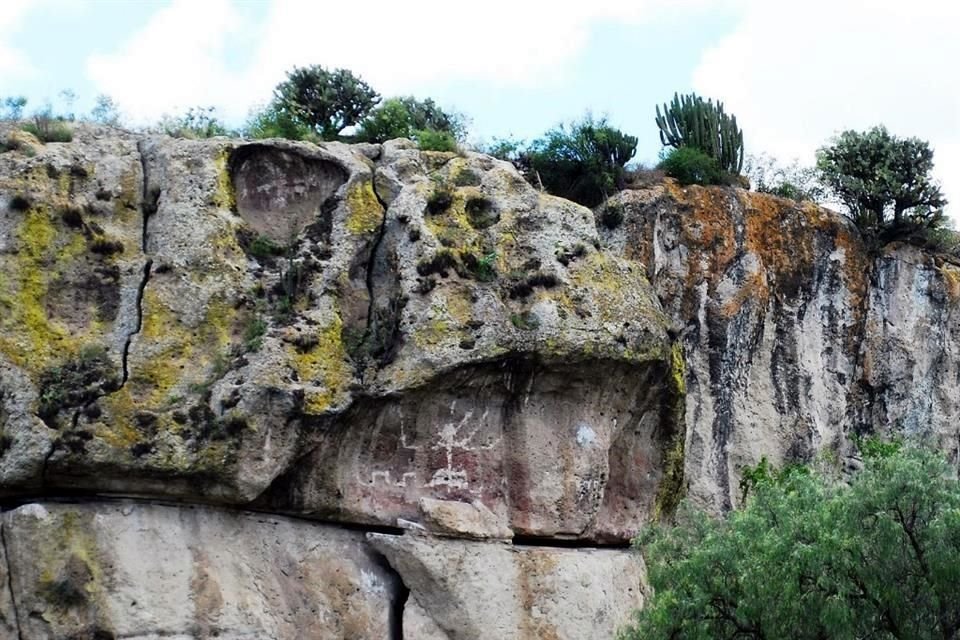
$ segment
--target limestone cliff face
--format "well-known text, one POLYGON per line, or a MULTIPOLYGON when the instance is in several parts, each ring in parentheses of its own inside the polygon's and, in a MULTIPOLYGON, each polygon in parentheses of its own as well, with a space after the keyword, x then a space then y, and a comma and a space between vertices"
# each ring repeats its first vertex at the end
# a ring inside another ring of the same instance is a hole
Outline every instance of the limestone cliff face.
POLYGON ((88 128, 67 144, 36 144, 0 155, 0 487, 3 497, 0 638, 587 638, 609 636, 643 600, 643 559, 623 547, 646 522, 670 511, 684 493, 718 510, 736 504, 739 468, 760 459, 808 459, 825 449, 851 457, 851 436, 871 426, 931 434, 947 446, 957 442, 953 302, 960 293, 960 270, 906 246, 868 257, 854 229, 830 212, 736 190, 660 187, 622 193, 605 205, 622 212, 623 225, 607 230, 588 209, 536 192, 509 165, 482 155, 420 152, 404 140, 377 145, 176 140, 88 128))

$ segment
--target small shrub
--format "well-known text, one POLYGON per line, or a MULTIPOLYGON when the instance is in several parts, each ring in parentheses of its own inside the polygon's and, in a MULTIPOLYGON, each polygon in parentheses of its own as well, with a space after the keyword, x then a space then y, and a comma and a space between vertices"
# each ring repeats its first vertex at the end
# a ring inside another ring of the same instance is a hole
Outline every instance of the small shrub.
POLYGON ((511 314, 510 319, 514 327, 524 330, 534 330, 540 327, 540 322, 538 316, 531 311, 526 311, 519 314, 515 313, 511 314))
POLYGON ((34 135, 39 140, 44 143, 66 143, 72 141, 72 130, 61 119, 53 117, 49 109, 35 114, 33 122, 22 126, 23 130, 34 135))
POLYGON ((518 282, 513 284, 510 288, 508 294, 511 299, 525 298, 532 294, 535 288, 539 287, 546 289, 550 289, 555 287, 560 283, 557 277, 553 274, 541 272, 537 272, 518 282))
POLYGON ((577 243, 571 247, 558 250, 556 254, 558 263, 559 262, 566 267, 572 262, 587 255, 587 247, 582 243, 577 243))
POLYGON ((496 279, 496 271, 494 265, 496 258, 496 252, 491 252, 486 254, 479 258, 471 252, 467 251, 460 253, 460 260, 463 267, 461 275, 477 280, 479 282, 490 282, 496 279))
POLYGON ((212 106, 205 107, 191 107, 185 114, 178 116, 164 116, 159 123, 159 129, 168 135, 179 138, 196 139, 202 139, 228 135, 228 131, 225 125, 216 115, 216 109, 212 106))
POLYGON ((424 151, 453 152, 457 152, 457 140, 450 132, 426 129, 417 131, 415 135, 416 140, 420 149, 424 151))
POLYGON ((241 131, 244 137, 255 139, 280 138, 295 140, 307 140, 315 135, 312 129, 294 118, 291 114, 283 110, 278 103, 274 101, 265 106, 251 111, 246 122, 241 131))
POLYGON ((256 315, 247 325, 244 332, 244 347, 247 352, 254 352, 259 351, 263 343, 263 338, 266 333, 267 325, 265 321, 260 317, 256 315))
POLYGON ((417 264, 417 271, 419 275, 425 277, 433 274, 437 274, 443 277, 447 276, 449 270, 454 268, 457 264, 457 260, 453 252, 448 249, 441 249, 430 258, 422 260, 417 264))
POLYGON ((697 149, 692 147, 682 147, 678 149, 671 149, 664 155, 658 167, 670 177, 677 179, 680 184, 685 186, 690 184, 707 185, 723 184, 724 180, 724 175, 717 160, 697 149))
POLYGON ((616 229, 623 223, 624 215, 624 210, 621 204, 613 203, 615 204, 609 204, 603 208, 599 215, 599 220, 602 226, 610 230, 616 229))

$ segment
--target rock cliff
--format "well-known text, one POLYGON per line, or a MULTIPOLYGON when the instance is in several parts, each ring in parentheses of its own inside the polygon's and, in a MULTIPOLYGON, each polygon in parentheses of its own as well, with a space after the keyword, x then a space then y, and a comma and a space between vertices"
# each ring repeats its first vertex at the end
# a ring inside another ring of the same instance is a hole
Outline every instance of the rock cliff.
POLYGON ((594 211, 533 190, 510 165, 479 154, 423 153, 406 141, 360 146, 218 139, 190 141, 82 127, 71 144, 26 144, 0 156, 0 495, 0 637, 21 638, 587 638, 609 636, 643 600, 643 559, 624 547, 643 524, 670 512, 684 494, 718 511, 736 504, 739 469, 765 455, 775 461, 811 459, 822 451, 855 465, 851 437, 873 428, 925 434, 957 454, 956 300, 960 295, 960 268, 905 246, 870 255, 851 226, 830 211, 733 189, 680 188, 670 182, 620 194, 594 211))

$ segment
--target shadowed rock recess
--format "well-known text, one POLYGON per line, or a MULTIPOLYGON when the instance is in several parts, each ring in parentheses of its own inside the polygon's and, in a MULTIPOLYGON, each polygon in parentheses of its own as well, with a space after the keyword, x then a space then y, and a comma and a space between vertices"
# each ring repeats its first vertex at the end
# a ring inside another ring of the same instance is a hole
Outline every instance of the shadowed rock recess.
POLYGON ((622 193, 597 209, 599 219, 623 219, 614 230, 598 224, 591 210, 535 191, 510 165, 476 153, 422 152, 406 141, 361 145, 169 139, 79 126, 73 143, 29 144, 0 158, 0 638, 213 638, 569 639, 609 637, 644 600, 644 562, 625 546, 645 523, 670 513, 684 494, 717 511, 736 505, 739 469, 765 455, 776 462, 810 459, 824 449, 847 461, 852 437, 870 428, 929 435, 954 454, 958 437, 957 305, 960 268, 909 247, 893 246, 871 258, 853 228, 833 212, 738 190, 664 185, 622 193))

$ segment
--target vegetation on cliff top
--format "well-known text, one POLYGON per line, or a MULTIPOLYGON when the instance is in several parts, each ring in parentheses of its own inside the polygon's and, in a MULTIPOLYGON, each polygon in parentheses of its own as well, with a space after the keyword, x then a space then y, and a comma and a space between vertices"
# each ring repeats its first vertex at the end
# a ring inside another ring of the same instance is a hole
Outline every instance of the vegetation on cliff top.
POLYGON ((632 626, 622 632, 621 640, 668 638, 704 639, 763 638, 958 638, 960 630, 960 502, 960 484, 941 453, 899 444, 862 442, 863 468, 846 483, 838 473, 794 466, 777 471, 765 462, 744 472, 745 506, 719 520, 685 505, 675 525, 655 525, 641 534, 635 543, 644 553, 654 594, 632 626))

